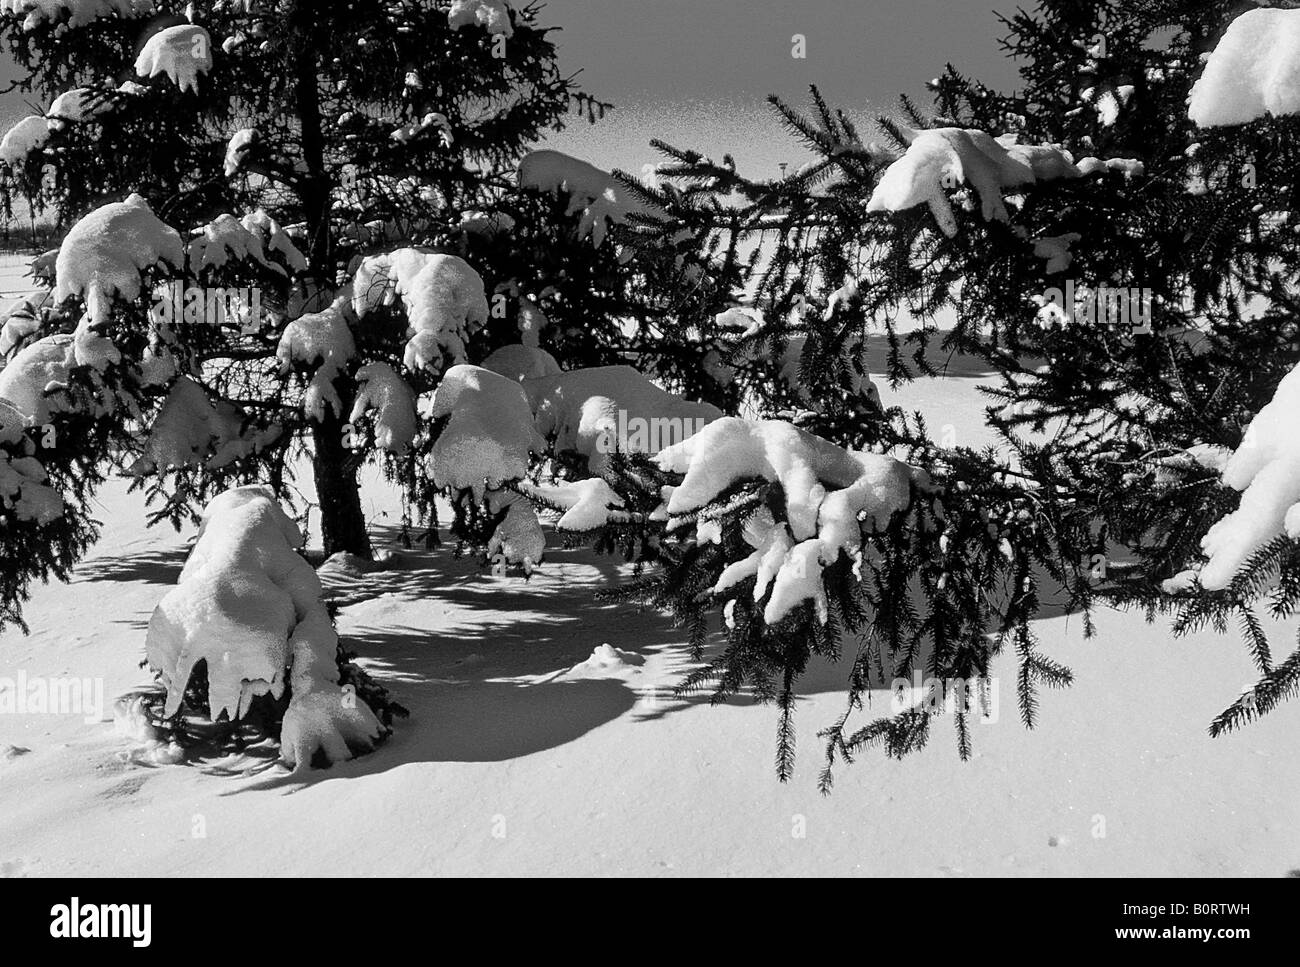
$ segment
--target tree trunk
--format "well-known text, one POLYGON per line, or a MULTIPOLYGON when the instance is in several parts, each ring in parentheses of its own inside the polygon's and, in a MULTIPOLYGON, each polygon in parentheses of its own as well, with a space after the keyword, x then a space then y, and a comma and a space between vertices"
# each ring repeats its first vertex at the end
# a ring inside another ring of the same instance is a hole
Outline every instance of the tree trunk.
POLYGON ((344 551, 369 559, 373 553, 360 498, 357 472, 360 460, 344 445, 343 420, 327 410, 325 421, 313 425, 313 468, 320 512, 323 547, 326 555, 344 551))
MULTIPOLYGON (((289 19, 295 34, 294 65, 296 102, 304 173, 298 185, 307 231, 308 280, 317 293, 329 293, 334 287, 333 249, 330 224, 331 190, 330 176, 326 166, 318 86, 317 51, 318 28, 310 0, 301 0, 293 6, 289 19)), ((360 462, 344 442, 344 419, 327 410, 325 421, 313 425, 313 468, 321 518, 322 539, 326 555, 344 551, 370 559, 372 552, 360 499, 357 472, 360 462)), ((345 407, 350 406, 352 395, 337 385, 345 407)))

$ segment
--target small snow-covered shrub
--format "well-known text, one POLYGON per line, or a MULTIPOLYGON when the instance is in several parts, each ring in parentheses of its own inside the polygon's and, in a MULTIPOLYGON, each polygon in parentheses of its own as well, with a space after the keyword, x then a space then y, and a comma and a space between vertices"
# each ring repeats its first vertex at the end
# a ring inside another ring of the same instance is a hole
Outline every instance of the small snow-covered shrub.
POLYGON ((175 587, 162 599, 150 620, 146 644, 147 660, 167 692, 162 715, 170 720, 183 711, 192 678, 201 671, 206 681, 206 709, 187 709, 234 723, 246 717, 260 699, 285 700, 280 736, 282 756, 291 767, 342 761, 373 748, 389 731, 366 702, 340 678, 339 643, 314 570, 299 553, 303 535, 265 488, 248 486, 226 491, 208 504, 196 543, 175 587))

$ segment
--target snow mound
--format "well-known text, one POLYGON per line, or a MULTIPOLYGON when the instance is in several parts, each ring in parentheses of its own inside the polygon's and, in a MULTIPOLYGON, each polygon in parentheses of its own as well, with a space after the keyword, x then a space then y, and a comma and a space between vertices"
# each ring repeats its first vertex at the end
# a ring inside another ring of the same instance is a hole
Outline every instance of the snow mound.
POLYGON ((584 680, 620 677, 634 671, 645 664, 645 658, 638 654, 620 649, 604 642, 595 648, 590 657, 556 676, 556 680, 584 680))
POLYGON ((377 445, 389 453, 400 454, 406 452, 418 433, 415 392, 390 365, 380 362, 374 362, 361 367, 356 374, 358 389, 354 406, 349 418, 353 423, 365 414, 373 412, 374 433, 377 445))
POLYGON ((523 382, 535 412, 538 433, 553 439, 555 452, 573 451, 585 457, 592 473, 601 471, 613 452, 657 453, 663 448, 686 439, 724 414, 712 404, 685 400, 658 387, 631 366, 610 366, 573 370, 523 382))
POLYGON ((448 15, 449 26, 457 31, 466 26, 482 25, 490 35, 513 36, 513 28, 510 18, 510 0, 452 0, 448 15))
POLYGON ((164 73, 181 91, 198 91, 198 74, 210 71, 213 65, 211 37, 204 27, 193 24, 182 24, 162 29, 148 38, 135 61, 136 75, 147 79, 164 73))
POLYGON ((213 401, 203 387, 188 377, 182 376, 173 385, 159 413, 149 428, 141 456, 127 472, 132 476, 142 476, 169 469, 202 464, 209 468, 220 468, 260 450, 278 438, 280 431, 277 426, 261 432, 250 432, 245 429, 246 416, 238 407, 224 400, 213 401))
POLYGON ((1201 128, 1248 123, 1267 114, 1278 116, 1300 113, 1300 9, 1258 9, 1244 12, 1232 22, 1207 61, 1204 71, 1193 87, 1188 100, 1188 117, 1201 128))
POLYGON ((184 266, 184 246, 178 233, 159 219, 140 195, 132 194, 125 201, 107 204, 89 213, 76 223, 65 238, 56 261, 55 304, 76 296, 84 299, 91 324, 99 324, 108 321, 114 297, 133 302, 142 294, 142 274, 164 264, 178 270, 184 266))
POLYGON ((481 363, 482 367, 518 382, 533 379, 540 379, 560 373, 560 366, 553 356, 544 350, 526 345, 515 344, 502 347, 492 353, 481 363))
POLYGON ((148 696, 138 693, 125 696, 114 703, 114 730, 116 734, 134 743, 135 747, 127 755, 128 761, 137 764, 152 766, 174 765, 185 760, 184 748, 174 741, 167 741, 150 720, 148 696))
POLYGON ((1272 400, 1259 412, 1248 427, 1242 444, 1228 459, 1221 478, 1226 485, 1243 492, 1239 508, 1212 526, 1202 540, 1202 549, 1210 559, 1200 573, 1202 587, 1212 591, 1226 588, 1252 555, 1269 541, 1283 534, 1300 539, 1300 436, 1295 431, 1295 414, 1300 411, 1300 365, 1282 379, 1272 400))
POLYGON ((1082 177, 1082 173, 1074 163, 1072 155, 1067 151, 1055 145, 1027 145, 1019 144, 1017 134, 999 136, 996 141, 1003 148, 1013 160, 1021 162, 1029 167, 1038 181, 1049 181, 1082 177))
POLYGON ((411 370, 440 367, 444 356, 457 363, 465 360, 465 340, 487 322, 488 306, 482 280, 470 265, 456 256, 405 248, 365 258, 357 270, 353 285, 353 306, 358 318, 381 306, 391 305, 397 297, 401 298, 413 333, 406 347, 404 366, 411 370))
POLYGON ((345 317, 346 297, 342 297, 322 312, 305 314, 287 325, 276 348, 282 371, 287 372, 296 366, 315 367, 304 397, 303 412, 318 422, 324 421, 326 406, 338 416, 342 415, 343 405, 334 383, 345 367, 357 354, 352 332, 345 317))
POLYGON ((972 185, 979 197, 984 220, 1009 221, 1002 191, 1053 178, 1081 176, 1067 153, 1049 146, 1022 146, 1005 137, 1000 141, 977 129, 938 128, 906 132, 911 139, 907 152, 884 171, 868 203, 867 211, 900 211, 927 203, 943 232, 950 237, 956 235, 957 223, 947 191, 964 183, 972 185))
POLYGON ((338 683, 336 635, 321 596, 321 585, 315 572, 297 551, 303 543, 301 532, 264 487, 234 488, 213 499, 205 509, 198 539, 175 587, 166 594, 151 616, 146 642, 146 658, 168 691, 163 713, 171 716, 179 710, 190 676, 201 660, 207 667, 210 714, 214 720, 224 714, 235 720, 246 714, 257 696, 292 694, 282 727, 282 756, 290 766, 305 767, 319 751, 330 761, 341 761, 373 746, 384 730, 364 701, 338 683))
POLYGON ((74 28, 84 26, 96 20, 115 16, 125 18, 142 16, 156 12, 152 0, 0 0, 0 13, 23 17, 22 30, 33 31, 45 23, 57 23, 65 17, 67 26, 74 28))
POLYGON ((590 236, 594 245, 599 248, 606 236, 608 223, 626 224, 632 214, 651 216, 663 214, 660 210, 642 201, 611 174, 586 162, 555 150, 544 149, 530 152, 521 160, 518 171, 518 182, 521 187, 555 195, 565 195, 569 198, 568 215, 582 213, 578 230, 582 237, 590 236))
POLYGON ((436 486, 458 492, 469 490, 481 501, 488 490, 499 490, 504 484, 523 478, 527 472, 530 452, 542 452, 544 444, 534 429, 531 410, 521 385, 505 377, 477 366, 457 365, 447 371, 434 394, 430 415, 434 420, 447 420, 430 453, 431 474, 436 486))

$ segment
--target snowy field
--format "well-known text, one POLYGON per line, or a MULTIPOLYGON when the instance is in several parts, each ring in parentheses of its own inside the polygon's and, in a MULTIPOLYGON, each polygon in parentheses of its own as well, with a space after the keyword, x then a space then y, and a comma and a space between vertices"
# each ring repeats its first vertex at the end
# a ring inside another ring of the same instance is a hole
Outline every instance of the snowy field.
MULTIPOLYGON (((523 874, 627 875, 752 874, 900 876, 1051 875, 1284 876, 1300 867, 1300 762, 1294 752, 1300 704, 1289 703, 1246 731, 1211 741, 1205 726, 1255 675, 1238 640, 1205 634, 1178 641, 1133 613, 1102 612, 1099 638, 1085 642, 1079 618, 1045 617, 1036 626, 1048 653, 1075 669, 1074 687, 1042 694, 1040 727, 1028 733, 1017 719, 1012 661, 997 663, 998 721, 975 726, 973 760, 960 763, 949 723, 939 721, 928 749, 900 763, 870 754, 840 773, 831 797, 817 792, 822 749, 815 733, 842 712, 844 669, 818 666, 802 681, 797 775, 785 786, 774 778, 775 709, 741 702, 710 709, 707 700, 677 700, 670 690, 690 662, 679 633, 660 615, 604 605, 593 596, 622 572, 609 558, 552 544, 546 564, 530 579, 498 578, 449 552, 401 552, 396 568, 363 579, 336 568, 322 574, 328 593, 343 602, 339 633, 412 715, 376 753, 323 771, 291 773, 258 754, 177 765, 151 766, 113 722, 113 700, 151 680, 140 668, 149 614, 178 576, 192 533, 145 527, 144 501, 116 481, 99 496, 103 537, 70 584, 39 587, 25 612, 33 632, 0 634, 0 676, 103 678, 105 705, 96 722, 79 715, 0 715, 0 876, 523 874)), ((885 396, 954 429, 963 444, 980 440, 979 371, 956 359, 946 375, 885 396)), ((373 473, 363 495, 380 545, 391 538, 398 496, 373 473)), ((22 259, 6 258, 0 288, 22 289, 22 259)), ((874 709, 888 710, 889 694, 880 693, 874 709)))

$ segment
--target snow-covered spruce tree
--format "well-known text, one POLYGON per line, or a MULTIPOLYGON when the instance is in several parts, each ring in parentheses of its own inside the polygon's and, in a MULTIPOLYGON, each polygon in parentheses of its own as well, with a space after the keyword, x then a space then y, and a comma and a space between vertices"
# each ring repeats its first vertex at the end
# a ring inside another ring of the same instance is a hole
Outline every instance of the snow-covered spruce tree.
MULTIPOLYGON (((728 647, 689 684, 712 682, 718 699, 746 684, 785 707, 810 651, 838 654, 837 604, 863 644, 849 674, 853 714, 882 658, 905 678, 924 647, 932 677, 968 679, 1008 642, 1020 653, 1018 695, 1025 723, 1034 723, 1034 683, 1066 684, 1070 672, 1036 653, 1032 625, 1045 587, 1085 616, 1098 601, 1177 611, 1176 631, 1239 619, 1264 679, 1212 724, 1215 733, 1265 711, 1296 688, 1298 657, 1275 665, 1251 605, 1266 595, 1275 615, 1293 615, 1300 587, 1293 549, 1296 472, 1279 421, 1292 389, 1284 382, 1271 409, 1255 417, 1296 362, 1294 140, 1291 92, 1281 81, 1249 89, 1257 48, 1284 60, 1296 11, 1255 11, 1193 94, 1203 60, 1243 4, 1158 1, 1143 4, 1046 1, 1010 20, 1007 48, 1023 61, 1024 89, 1004 96, 950 69, 934 81, 939 113, 930 117, 904 99, 905 122, 882 117, 880 142, 869 142, 814 90, 811 117, 773 101, 787 126, 820 157, 779 182, 745 179, 730 165, 675 149, 659 176, 739 201, 724 219, 731 233, 765 241, 770 251, 750 304, 730 317, 749 320, 727 362, 797 358, 799 399, 781 398, 779 382, 752 377, 744 394, 763 414, 788 415, 833 442, 895 454, 923 477, 939 514, 933 526, 863 534, 864 559, 885 561, 884 575, 849 581, 857 606, 833 590, 832 567, 823 570, 826 616, 770 628, 727 600, 729 568, 772 554, 767 568, 795 564, 789 548, 766 545, 765 470, 745 458, 727 473, 723 446, 699 457, 729 483, 701 508, 677 497, 676 460, 622 469, 614 529, 642 528, 658 568, 628 594, 676 610, 703 656, 711 608, 725 604, 728 647), (863 397, 865 338, 885 334, 891 382, 934 372, 926 354, 941 310, 956 314, 940 348, 981 355, 1002 379, 987 414, 1002 446, 981 452, 933 435, 920 419, 891 409, 875 420, 833 402, 863 397), (1200 547, 1210 558, 1199 584, 1184 568, 1200 547), (702 508, 705 533, 682 528, 702 508), (1243 509, 1216 526, 1242 490, 1243 509), (903 332, 900 316, 932 324, 903 332), (1245 126, 1199 130, 1202 125, 1247 122, 1245 126)), ((908 711, 852 731, 840 722, 827 731, 829 763, 877 741, 899 754, 925 740, 929 717, 908 711)), ((772 583, 762 564, 750 598, 771 618, 772 583)), ((778 759, 787 773, 790 735, 784 715, 778 759)), ((791 494, 773 486, 778 529, 791 494)))
POLYGON ((963 286, 958 340, 996 361, 1004 384, 991 417, 1041 486, 1073 497, 1076 513, 1092 515, 1093 547, 1060 541, 1061 556, 1095 562, 1075 591, 1084 604, 1093 599, 1175 613, 1174 631, 1239 626, 1262 677, 1210 725, 1214 735, 1267 711, 1300 686, 1300 650, 1276 663, 1255 611, 1263 603, 1277 617, 1296 611, 1295 547, 1283 525, 1297 471, 1278 458, 1277 405, 1260 413, 1300 357, 1295 294, 1300 264, 1296 232, 1298 150, 1295 93, 1282 78, 1294 63, 1298 11, 1257 9, 1241 3, 1166 2, 1045 4, 1010 20, 1009 50, 1025 61, 1023 91, 1004 98, 950 71, 937 82, 941 123, 1005 133, 1104 158, 1111 173, 1061 182, 1045 193, 1029 192, 1006 227, 1033 248, 1031 260, 998 225, 988 228, 1003 244, 980 242, 978 229, 954 242, 963 286), (1051 438, 1025 443, 1026 433, 1051 427, 1051 438))
MULTIPOLYGON (((59 4, 7 4, 0 23, 33 98, 50 105, 46 117, 25 118, 10 134, 4 151, 12 190, 30 191, 66 225, 136 192, 145 210, 181 236, 134 267, 166 266, 148 284, 117 292, 95 325, 114 327, 113 344, 165 344, 174 372, 151 371, 148 392, 125 388, 131 404, 150 414, 167 399, 179 421, 191 426, 204 393, 226 434, 242 440, 236 456, 222 436, 183 460, 145 460, 136 470, 166 479, 162 513, 176 520, 191 515, 227 481, 211 470, 231 466, 234 478, 266 480, 283 496, 287 460, 304 445, 312 455, 324 550, 370 555, 370 543, 355 484, 357 467, 379 450, 371 408, 409 383, 416 393, 435 382, 446 344, 406 360, 405 324, 386 326, 378 319, 348 345, 343 330, 313 314, 332 311, 362 257, 422 245, 449 251, 464 243, 464 223, 510 190, 521 148, 564 118, 579 94, 556 68, 553 49, 532 8, 496 0, 458 0, 454 3, 240 2, 189 3, 70 0, 59 4), (202 299, 216 289, 257 293, 215 324, 202 299), (151 287, 163 278, 184 286, 173 308, 151 287)), ((74 327, 86 301, 74 282, 59 278, 56 305, 22 333, 10 352, 74 327)), ((141 352, 122 352, 128 371, 141 361, 141 352)))
POLYGON ((292 768, 341 761, 372 748, 388 731, 356 689, 340 681, 338 640, 315 571, 300 554, 303 536, 264 487, 250 486, 227 489, 205 507, 196 544, 174 588, 163 598, 150 619, 146 645, 147 660, 167 690, 162 715, 164 721, 180 715, 197 672, 202 672, 211 719, 245 720, 259 700, 286 702, 279 715, 282 756, 292 768))

